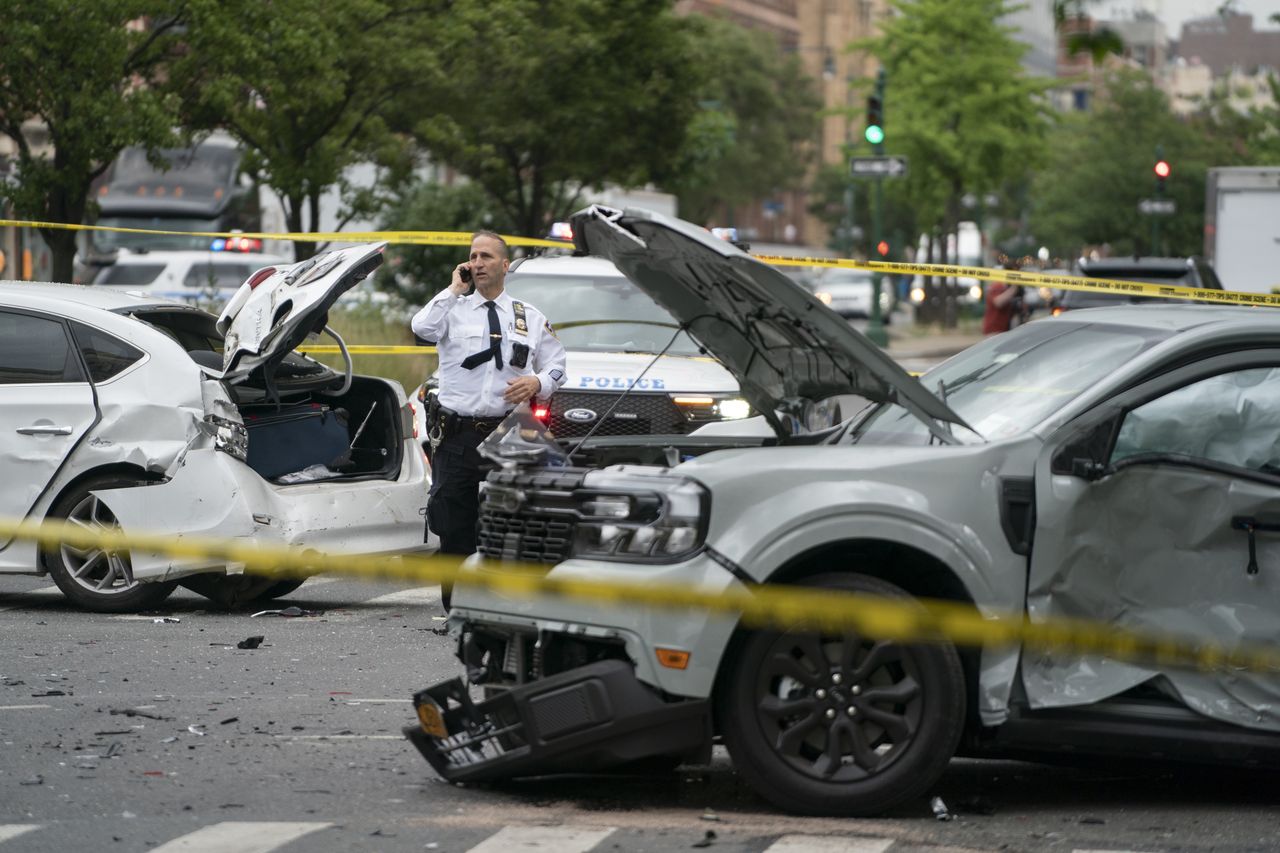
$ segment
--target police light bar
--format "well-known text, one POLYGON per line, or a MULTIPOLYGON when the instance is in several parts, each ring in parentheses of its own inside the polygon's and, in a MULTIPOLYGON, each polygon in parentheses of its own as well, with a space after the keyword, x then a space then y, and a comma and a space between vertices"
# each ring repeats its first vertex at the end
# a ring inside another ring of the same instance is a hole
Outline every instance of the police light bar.
POLYGON ((713 235, 720 239, 733 243, 737 243, 739 239, 738 231, 736 227, 713 227, 710 230, 713 235))
POLYGON ((260 252, 262 248, 262 240, 254 238, 232 237, 230 238, 215 238, 210 245, 210 251, 216 251, 260 252))
POLYGON ((556 222, 551 225, 548 234, 548 239, 561 240, 572 242, 573 238, 572 225, 568 222, 556 222))

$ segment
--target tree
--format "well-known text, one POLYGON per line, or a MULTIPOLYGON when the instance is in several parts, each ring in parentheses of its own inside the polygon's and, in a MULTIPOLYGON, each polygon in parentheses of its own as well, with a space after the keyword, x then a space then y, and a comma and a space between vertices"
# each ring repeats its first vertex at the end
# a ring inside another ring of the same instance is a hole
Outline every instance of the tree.
MULTIPOLYGON (((8 0, 0 33, 0 121, 0 130, 17 148, 15 180, 0 184, 0 197, 9 201, 17 217, 41 221, 82 224, 90 211, 89 188, 126 146, 141 145, 152 151, 176 143, 176 100, 158 74, 171 54, 191 3, 178 0, 104 0, 88 4, 75 0, 8 0)), ((76 248, 74 230, 39 229, 51 251, 53 279, 71 282, 76 248)))
MULTIPOLYGON (((408 80, 433 73, 432 35, 442 39, 446 27, 426 14, 434 4, 407 0, 348 0, 335 4, 319 0, 238 0, 209 8, 192 22, 189 57, 175 72, 182 90, 191 94, 184 108, 189 123, 200 128, 223 127, 246 148, 245 170, 275 190, 282 199, 290 232, 318 229, 322 194, 341 181, 344 168, 398 147, 384 116, 408 80)), ((294 249, 299 260, 310 256, 319 248, 313 243, 297 242, 294 249)))
MULTIPOLYGON (((448 186, 432 181, 410 181, 399 185, 386 202, 380 227, 391 230, 471 231, 481 227, 509 234, 510 224, 485 190, 474 182, 448 186)), ((409 305, 421 306, 449 283, 453 268, 465 259, 466 247, 394 246, 389 249, 387 263, 378 270, 377 284, 379 289, 396 294, 409 305)))
POLYGON ((683 20, 674 16, 667 0, 510 0, 499 5, 478 0, 454 0, 448 17, 454 29, 448 49, 439 54, 444 73, 413 88, 417 98, 408 102, 401 121, 439 162, 447 163, 484 188, 518 234, 541 237, 550 221, 566 217, 582 189, 612 183, 633 187, 670 175, 697 104, 693 57, 697 49, 683 20))
MULTIPOLYGON (((1027 48, 1013 39, 1011 29, 998 22, 1012 8, 1002 0, 892 0, 898 14, 885 20, 881 36, 857 44, 879 57, 888 75, 885 101, 886 151, 908 155, 912 167, 905 188, 922 227, 930 232, 940 225, 943 233, 954 233, 963 213, 962 200, 967 192, 980 198, 1005 182, 1029 171, 1043 157, 1049 107, 1044 96, 1052 81, 1027 76, 1019 61, 1027 48)), ((943 322, 955 322, 951 300, 943 322)))
POLYGON ((687 20, 698 49, 700 86, 698 90, 699 109, 695 114, 673 178, 664 184, 664 188, 677 194, 683 218, 703 222, 718 209, 735 206, 792 186, 803 177, 810 157, 804 146, 815 134, 821 103, 812 81, 804 73, 796 54, 784 55, 773 36, 760 30, 751 30, 719 17, 695 16, 687 20))
POLYGON ((1139 202, 1153 194, 1157 144, 1173 169, 1164 194, 1178 206, 1175 215, 1163 217, 1160 228, 1163 253, 1182 256, 1200 253, 1203 243, 1205 173, 1209 167, 1239 164, 1249 155, 1233 138, 1220 134, 1217 124, 1205 116, 1184 119, 1172 113, 1167 98, 1144 72, 1122 70, 1107 77, 1091 113, 1063 115, 1052 136, 1048 161, 1033 183, 1032 233, 1055 253, 1071 258, 1083 247, 1108 245, 1113 254, 1152 253, 1150 217, 1138 211, 1139 202))

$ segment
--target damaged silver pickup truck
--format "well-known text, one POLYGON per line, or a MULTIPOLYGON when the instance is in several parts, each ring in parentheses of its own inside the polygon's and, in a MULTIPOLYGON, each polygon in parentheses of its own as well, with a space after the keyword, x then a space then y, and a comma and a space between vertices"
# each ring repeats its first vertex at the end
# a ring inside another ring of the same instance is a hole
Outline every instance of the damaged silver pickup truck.
POLYGON ((795 813, 875 814, 928 792, 955 754, 1031 756, 1053 752, 1257 764, 1280 763, 1280 678, 1237 671, 1196 672, 1090 654, 906 643, 808 629, 746 630, 729 617, 698 612, 508 597, 465 581, 503 569, 503 560, 543 563, 550 576, 729 591, 765 582, 962 603, 980 614, 1022 613, 1033 622, 1079 616, 1134 630, 1155 629, 1222 646, 1280 642, 1280 314, 1266 309, 1146 305, 1073 312, 985 340, 916 380, 785 276, 694 226, 650 213, 593 207, 574 217, 579 248, 606 257, 667 308, 735 374, 770 434, 631 437, 540 453, 495 435, 485 451, 505 462, 485 483, 480 551, 466 562, 451 616, 466 674, 417 693, 418 723, 405 733, 444 779, 472 781, 707 757, 713 742, 724 742, 738 771, 764 798, 795 813), (851 419, 822 429, 812 416, 824 401, 843 394, 871 401, 851 419))
MULTIPOLYGON (((189 306, 101 287, 26 283, 0 283, 0 479, 0 516, 7 520, 64 519, 84 527, 236 540, 325 551, 397 555, 424 549, 422 512, 427 490, 426 463, 412 433, 412 416, 401 387, 391 380, 353 375, 350 356, 342 373, 293 351, 311 335, 325 330, 329 306, 382 262, 382 246, 361 246, 254 273, 219 317, 189 306)), ((72 547, 43 548, 17 540, 0 542, 0 573, 48 573, 72 602, 89 610, 119 612, 155 607, 180 582, 223 603, 282 596, 302 582, 250 576, 215 561, 72 547)))

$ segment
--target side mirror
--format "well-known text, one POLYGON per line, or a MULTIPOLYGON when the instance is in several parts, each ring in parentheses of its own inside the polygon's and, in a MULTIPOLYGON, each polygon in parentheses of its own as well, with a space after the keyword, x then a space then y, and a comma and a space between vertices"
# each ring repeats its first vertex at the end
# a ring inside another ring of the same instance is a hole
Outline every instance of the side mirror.
POLYGON ((1103 420, 1081 431, 1060 447, 1051 460, 1051 473, 1074 476, 1089 481, 1101 479, 1107 471, 1107 462, 1121 419, 1121 412, 1115 411, 1103 420))

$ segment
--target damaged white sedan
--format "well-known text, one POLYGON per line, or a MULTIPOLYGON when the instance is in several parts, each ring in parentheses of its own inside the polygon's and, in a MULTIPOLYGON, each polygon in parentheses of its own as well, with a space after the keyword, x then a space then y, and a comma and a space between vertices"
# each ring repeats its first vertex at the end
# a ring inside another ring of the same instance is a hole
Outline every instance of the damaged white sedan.
MULTIPOLYGON (((312 550, 397 555, 425 549, 423 515, 428 485, 426 464, 412 436, 412 418, 403 390, 395 381, 353 375, 349 356, 343 373, 293 352, 308 336, 326 329, 328 307, 381 263, 381 246, 361 246, 258 272, 245 283, 220 318, 189 306, 83 286, 10 282, 0 284, 0 462, 0 519, 68 519, 85 527, 250 541, 312 550)), ((48 573, 73 604, 102 613, 152 608, 167 597, 178 582, 225 602, 285 595, 301 582, 245 576, 241 566, 196 559, 71 547, 41 548, 32 542, 0 540, 0 573, 48 573)))

